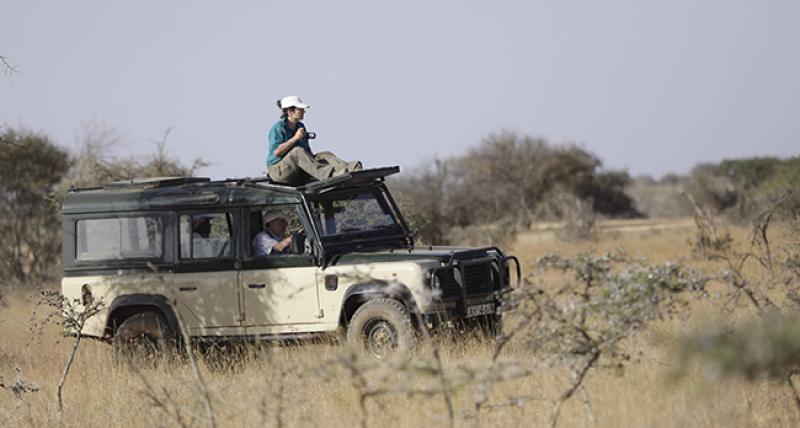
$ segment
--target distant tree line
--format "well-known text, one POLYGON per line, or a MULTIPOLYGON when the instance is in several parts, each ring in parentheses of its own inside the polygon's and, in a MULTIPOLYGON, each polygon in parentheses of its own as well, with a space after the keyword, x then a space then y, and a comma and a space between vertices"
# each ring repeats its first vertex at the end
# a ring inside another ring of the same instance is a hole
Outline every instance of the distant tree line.
POLYGON ((718 163, 708 163, 699 165, 692 170, 685 184, 685 191, 693 195, 698 202, 715 213, 724 215, 734 222, 745 222, 759 213, 765 206, 769 206, 785 195, 787 191, 792 191, 790 199, 776 214, 784 217, 794 215, 800 208, 800 156, 783 159, 775 157, 759 157, 730 160, 724 160, 718 163))
POLYGON ((800 199, 797 194, 800 189, 800 157, 779 158, 775 157, 755 157, 749 158, 724 160, 717 163, 703 163, 696 166, 686 175, 668 174, 659 179, 643 176, 635 177, 625 191, 635 200, 637 209, 649 217, 683 217, 693 215, 694 210, 686 194, 691 195, 699 205, 715 215, 722 216, 735 223, 743 223, 752 218, 762 210, 784 196, 787 191, 793 191, 789 201, 781 205, 781 209, 775 213, 778 217, 790 217, 800 210, 800 199))
MULTIPOLYGON (((789 189, 800 189, 800 158, 753 158, 698 165, 688 176, 669 175, 657 181, 644 176, 634 180, 624 171, 606 170, 597 156, 574 144, 554 145, 545 140, 502 131, 488 136, 461 156, 432 161, 391 179, 391 187, 420 243, 470 245, 507 243, 520 231, 539 221, 561 221, 580 238, 591 230, 596 217, 619 218, 691 215, 693 209, 681 192, 691 193, 696 201, 714 213, 742 219, 752 218, 758 208, 768 205, 789 189)), ((122 140, 112 129, 96 124, 84 125, 77 152, 71 153, 52 143, 46 134, 0 127, 0 231, 9 243, 0 247, 0 275, 8 281, 19 282, 40 281, 58 274, 61 248, 60 201, 67 188, 98 186, 111 181, 158 176, 190 176, 206 164, 200 159, 187 166, 165 152, 169 130, 156 142, 153 154, 143 157, 113 157, 113 150, 122 140)), ((797 216, 800 211, 800 198, 795 192, 777 214, 797 216)))
POLYGON ((421 241, 435 244, 466 243, 501 243, 520 228, 529 228, 532 222, 542 220, 560 220, 591 221, 595 214, 617 218, 628 218, 641 216, 625 191, 631 180, 627 172, 606 170, 597 156, 576 145, 551 145, 545 139, 519 135, 511 131, 488 135, 479 145, 468 150, 465 155, 443 160, 436 160, 392 180, 392 188, 421 241))

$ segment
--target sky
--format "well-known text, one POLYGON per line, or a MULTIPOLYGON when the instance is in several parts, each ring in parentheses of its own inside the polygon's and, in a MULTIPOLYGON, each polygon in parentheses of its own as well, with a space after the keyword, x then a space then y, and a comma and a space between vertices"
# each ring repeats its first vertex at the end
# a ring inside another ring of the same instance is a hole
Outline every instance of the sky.
POLYGON ((348 160, 360 159, 368 167, 400 165, 405 171, 437 158, 458 157, 493 132, 508 131, 547 139, 554 144, 576 143, 600 157, 606 168, 659 177, 667 173, 685 173, 698 163, 753 156, 796 156, 800 143, 800 1, 763 0, 581 1, 327 1, 68 1, 6 0, 0 1, 0 51, 19 72, 7 77, 0 74, 0 125, 37 131, 74 150, 91 126, 112 129, 125 141, 115 151, 121 157, 151 154, 168 129, 166 152, 188 164, 197 157, 212 163, 198 173, 215 179, 263 175, 268 131, 279 115, 276 99, 295 94, 311 105, 303 123, 318 135, 311 149, 329 150, 348 160))

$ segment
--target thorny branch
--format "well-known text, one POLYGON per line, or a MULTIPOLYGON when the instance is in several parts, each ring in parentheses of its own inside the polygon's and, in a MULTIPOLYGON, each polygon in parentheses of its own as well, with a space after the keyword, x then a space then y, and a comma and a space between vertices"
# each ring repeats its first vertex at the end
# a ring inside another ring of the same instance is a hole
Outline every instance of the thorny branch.
MULTIPOLYGON (((672 263, 656 266, 647 265, 644 260, 633 259, 626 255, 610 253, 599 257, 584 255, 571 259, 553 255, 543 257, 536 264, 543 270, 555 269, 565 273, 572 272, 574 280, 568 280, 552 293, 543 287, 533 287, 535 291, 522 294, 528 300, 521 303, 521 307, 528 310, 528 317, 537 319, 536 329, 528 335, 526 343, 530 349, 549 355, 557 361, 571 361, 574 365, 571 371, 573 380, 556 400, 549 421, 551 427, 556 425, 563 404, 582 388, 585 377, 602 357, 620 367, 630 360, 630 356, 618 347, 619 343, 638 333, 651 321, 678 315, 683 305, 681 294, 704 290, 707 279, 672 263)), ((589 399, 584 395, 582 399, 591 418, 589 399)), ((525 280, 525 284, 530 287, 530 281, 525 280)))
POLYGON ((4 72, 8 78, 9 77, 10 77, 18 72, 17 68, 11 64, 5 56, 1 55, 0 56, 0 62, 4 67, 4 72))
MULTIPOLYGON (((598 350, 591 353, 586 360, 577 370, 573 369, 572 375, 574 379, 564 392, 558 398, 555 403, 548 422, 550 427, 555 427, 563 404, 570 399, 577 389, 582 386, 582 383, 587 373, 593 366, 600 356, 600 351, 598 350)), ((584 401, 588 404, 588 399, 584 401)))
POLYGON ((762 249, 763 256, 752 254, 770 274, 770 278, 774 279, 775 275, 772 257, 768 235, 768 229, 774 213, 789 200, 792 195, 791 190, 782 196, 781 198, 755 218, 753 222, 753 228, 751 240, 751 247, 758 247, 762 249))
POLYGON ((756 320, 732 329, 727 324, 695 333, 684 339, 682 347, 683 367, 687 359, 701 357, 715 376, 730 375, 741 376, 749 380, 766 377, 781 381, 790 389, 795 406, 800 410, 800 391, 797 384, 797 376, 800 372, 800 343, 797 339, 800 328, 800 320, 795 313, 800 300, 800 257, 794 244, 784 248, 786 255, 782 263, 776 264, 771 250, 768 229, 776 211, 787 203, 793 194, 790 190, 753 219, 749 250, 738 253, 726 247, 713 256, 725 263, 730 270, 717 275, 718 279, 736 291, 743 292, 757 311, 756 320), (759 269, 744 270, 745 262, 751 259, 758 262, 752 265, 759 269), (777 293, 774 287, 780 283, 783 287, 783 293, 777 293))
POLYGON ((718 230, 711 215, 696 203, 690 194, 685 194, 695 209, 695 220, 698 232, 694 247, 700 249, 702 255, 709 259, 723 262, 727 269, 716 276, 717 278, 737 291, 742 293, 756 310, 763 313, 777 309, 778 307, 759 284, 758 278, 748 278, 743 272, 746 262, 750 259, 758 261, 761 267, 767 269, 771 281, 775 278, 767 231, 774 212, 789 199, 789 194, 785 195, 776 203, 759 215, 753 222, 753 234, 750 241, 751 249, 742 253, 736 252, 732 247, 733 240, 728 233, 721 234, 718 230), (754 247, 760 247, 764 255, 759 255, 754 251, 754 247))
POLYGON ((100 300, 94 300, 93 298, 75 299, 71 300, 57 292, 51 292, 47 293, 43 292, 42 296, 43 300, 50 306, 56 308, 60 314, 64 317, 64 327, 65 331, 75 334, 75 338, 57 386, 56 391, 57 406, 59 413, 63 412, 63 404, 62 391, 80 345, 82 335, 81 333, 88 320, 98 314, 104 308, 104 303, 100 300))
MULTIPOLYGON (((33 392, 37 392, 42 388, 37 384, 33 383, 29 383, 22 379, 18 378, 13 382, 9 384, 6 384, 2 375, 0 375, 0 389, 7 389, 13 393, 15 397, 19 398, 25 393, 33 392)), ((22 371, 20 368, 15 368, 14 370, 18 375, 22 371)))

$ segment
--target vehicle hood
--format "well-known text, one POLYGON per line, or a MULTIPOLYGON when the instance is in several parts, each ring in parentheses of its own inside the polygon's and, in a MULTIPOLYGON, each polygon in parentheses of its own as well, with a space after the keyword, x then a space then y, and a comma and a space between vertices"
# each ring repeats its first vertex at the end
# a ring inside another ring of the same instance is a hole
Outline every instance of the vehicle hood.
POLYGON ((418 247, 411 249, 400 249, 385 251, 363 252, 354 252, 343 254, 337 257, 332 261, 331 265, 338 265, 371 262, 426 261, 430 261, 447 262, 453 259, 465 259, 482 257, 486 257, 488 253, 486 249, 480 248, 435 246, 433 247, 418 247))

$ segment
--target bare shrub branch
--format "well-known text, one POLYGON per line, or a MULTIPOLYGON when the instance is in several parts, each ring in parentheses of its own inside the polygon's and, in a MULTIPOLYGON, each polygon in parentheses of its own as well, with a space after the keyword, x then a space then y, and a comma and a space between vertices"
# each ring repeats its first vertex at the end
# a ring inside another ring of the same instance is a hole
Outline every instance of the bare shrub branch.
POLYGON ((4 68, 4 74, 9 78, 15 74, 19 72, 17 68, 9 62, 8 58, 4 55, 0 55, 0 64, 2 64, 4 68))
MULTIPOLYGON (((526 347, 538 355, 550 358, 553 364, 560 362, 566 363, 573 379, 556 400, 549 419, 550 426, 556 426, 562 406, 581 388, 585 378, 602 358, 610 366, 622 368, 632 357, 618 345, 643 330, 649 322, 680 315, 686 303, 681 296, 686 293, 703 292, 707 279, 672 263, 656 266, 652 266, 623 254, 607 254, 599 257, 583 255, 573 259, 552 255, 540 258, 536 265, 545 270, 557 270, 573 276, 562 279, 557 288, 535 287, 527 277, 523 284, 524 293, 516 291, 521 311, 526 312, 526 318, 519 326, 535 325, 523 335, 526 347)), ((584 395, 583 402, 590 413, 589 400, 584 395)), ((506 343, 501 340, 498 347, 506 343)))
POLYGON ((50 306, 54 308, 63 316, 64 322, 64 328, 66 332, 73 333, 75 337, 56 389, 57 408, 59 413, 63 412, 63 407, 62 390, 76 356, 82 337, 81 333, 87 321, 99 313, 104 308, 104 304, 101 300, 87 299, 69 299, 57 292, 43 293, 43 298, 50 306))

